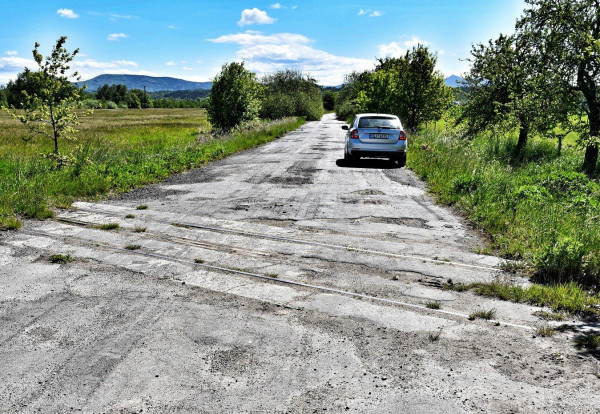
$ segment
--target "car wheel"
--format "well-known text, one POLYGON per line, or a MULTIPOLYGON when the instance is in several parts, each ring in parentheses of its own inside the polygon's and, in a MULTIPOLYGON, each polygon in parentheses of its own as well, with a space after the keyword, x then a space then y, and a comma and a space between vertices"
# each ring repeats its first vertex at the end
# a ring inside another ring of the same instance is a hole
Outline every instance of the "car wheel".
POLYGON ((396 160, 399 167, 404 167, 406 164, 406 154, 404 153, 405 154, 400 155, 396 160))

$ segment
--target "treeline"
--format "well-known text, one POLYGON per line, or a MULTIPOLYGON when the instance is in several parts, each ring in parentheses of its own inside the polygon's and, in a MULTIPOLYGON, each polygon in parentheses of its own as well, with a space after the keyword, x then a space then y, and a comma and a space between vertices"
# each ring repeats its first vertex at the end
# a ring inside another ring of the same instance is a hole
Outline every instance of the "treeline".
MULTIPOLYGON (((160 92, 148 93, 140 89, 134 89, 128 90, 127 86, 119 84, 111 85, 105 84, 92 94, 88 94, 88 97, 82 101, 82 107, 89 108, 107 109, 126 108, 134 109, 147 108, 205 108, 207 105, 207 100, 203 97, 197 96, 194 100, 181 98, 173 96, 192 96, 194 91, 160 92), (178 93, 185 92, 178 95, 178 93)), ((206 96, 207 91, 202 91, 202 95, 206 96)))
POLYGON ((338 119, 347 120, 357 113, 388 113, 396 115, 400 118, 406 128, 414 131, 422 122, 437 121, 451 105, 454 98, 453 89, 445 85, 443 75, 435 69, 437 58, 426 46, 418 45, 401 57, 397 58, 379 58, 373 71, 354 72, 347 76, 344 84, 337 95, 332 91, 327 91, 324 96, 330 106, 332 98, 338 119))
POLYGON ((299 71, 288 69, 276 72, 266 76, 261 79, 257 79, 256 75, 245 68, 244 63, 233 62, 223 65, 220 73, 214 78, 207 108, 210 122, 215 129, 230 130, 241 123, 260 119, 278 119, 290 116, 301 116, 308 120, 319 120, 323 113, 323 101, 321 89, 313 78, 299 71))

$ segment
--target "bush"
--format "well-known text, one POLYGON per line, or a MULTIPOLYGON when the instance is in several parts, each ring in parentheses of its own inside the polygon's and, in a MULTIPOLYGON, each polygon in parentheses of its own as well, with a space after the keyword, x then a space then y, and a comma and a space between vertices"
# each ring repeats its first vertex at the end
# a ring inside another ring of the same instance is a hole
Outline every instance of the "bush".
POLYGON ((272 119, 278 119, 289 116, 301 116, 308 120, 319 120, 323 113, 323 104, 321 91, 315 80, 307 75, 302 74, 302 72, 288 69, 274 73, 263 78, 261 82, 264 87, 264 96, 260 113, 261 118, 272 119))
POLYGON ((102 104, 99 100, 93 99, 86 99, 82 101, 81 101, 79 105, 84 109, 100 109, 102 108, 102 104))
POLYGON ((233 62, 223 65, 221 71, 213 80, 210 99, 207 110, 210 121, 214 128, 218 129, 229 130, 244 121, 252 120, 257 118, 260 108, 261 103, 259 98, 260 90, 260 86, 255 78, 255 74, 251 73, 244 67, 244 63, 233 62))
POLYGON ((337 119, 344 121, 348 121, 355 116, 358 112, 358 108, 355 102, 351 101, 347 101, 339 105, 336 109, 336 115, 337 119))
POLYGON ((107 109, 118 109, 118 105, 115 102, 111 101, 107 101, 104 103, 104 107, 107 109))
POLYGON ((329 111, 334 110, 335 106, 336 98, 336 93, 330 90, 328 90, 323 92, 323 106, 325 110, 329 111))

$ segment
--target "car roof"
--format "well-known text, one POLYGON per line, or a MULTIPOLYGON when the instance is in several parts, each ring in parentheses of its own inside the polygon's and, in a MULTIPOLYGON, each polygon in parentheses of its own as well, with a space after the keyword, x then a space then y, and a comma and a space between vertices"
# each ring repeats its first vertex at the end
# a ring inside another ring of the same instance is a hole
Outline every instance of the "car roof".
POLYGON ((361 117, 368 117, 373 116, 382 117, 386 117, 398 119, 397 115, 378 113, 363 113, 361 114, 357 114, 356 116, 360 118, 361 117))

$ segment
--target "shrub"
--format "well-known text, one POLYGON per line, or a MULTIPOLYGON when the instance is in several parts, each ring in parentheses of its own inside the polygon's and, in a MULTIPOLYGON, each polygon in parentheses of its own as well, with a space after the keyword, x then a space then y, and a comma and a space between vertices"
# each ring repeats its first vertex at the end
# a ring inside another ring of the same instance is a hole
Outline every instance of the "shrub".
POLYGON ((86 99, 80 102, 80 106, 84 109, 101 109, 102 105, 100 101, 95 99, 86 99))
POLYGON ((315 80, 309 76, 302 74, 302 72, 288 69, 274 73, 263 78, 261 82, 264 87, 264 95, 260 115, 262 118, 273 119, 278 119, 289 116, 301 116, 309 120, 317 120, 321 118, 323 111, 323 104, 321 91, 315 80))
POLYGON ((107 109, 117 109, 118 107, 118 106, 115 102, 111 101, 107 101, 104 103, 104 107, 107 109))
POLYGON ((244 63, 233 62, 223 65, 221 71, 213 80, 210 99, 207 109, 209 120, 215 129, 229 130, 244 121, 248 121, 257 118, 260 108, 261 103, 259 98, 260 86, 256 80, 254 74, 250 72, 244 67, 244 63))
POLYGON ((328 90, 323 92, 323 105, 324 109, 329 111, 334 110, 335 106, 336 98, 336 93, 330 90, 328 90))

